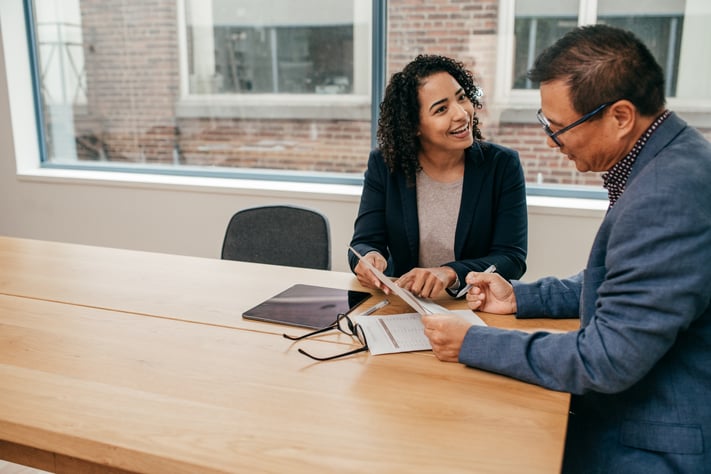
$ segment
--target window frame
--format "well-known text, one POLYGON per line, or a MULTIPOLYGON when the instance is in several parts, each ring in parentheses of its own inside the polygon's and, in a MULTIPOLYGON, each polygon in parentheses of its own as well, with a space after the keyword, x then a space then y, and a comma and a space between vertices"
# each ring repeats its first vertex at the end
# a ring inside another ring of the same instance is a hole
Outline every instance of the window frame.
MULTIPOLYGON (((371 0, 371 27, 370 31, 371 47, 369 54, 371 75, 368 94, 288 94, 284 93, 238 94, 191 94, 189 88, 188 41, 187 37, 186 0, 177 0, 180 73, 180 92, 176 112, 178 118, 195 118, 210 115, 222 118, 232 118, 267 119, 277 117, 281 119, 361 120, 371 120, 371 99, 375 94, 374 71, 373 65, 378 51, 376 47, 376 36, 382 33, 374 25, 375 12, 380 10, 380 5, 388 2, 384 0, 371 0)), ((367 68, 368 64, 359 65, 367 68)), ((362 0, 351 0, 357 2, 362 0)))
MULTIPOLYGON (((499 0, 496 77, 498 86, 488 107, 499 117, 500 122, 516 124, 537 124, 535 114, 539 107, 540 99, 538 89, 514 89, 513 80, 515 45, 515 0, 499 0)), ((711 127, 711 99, 686 99, 675 97, 667 97, 668 107, 683 115, 684 119, 691 125, 697 127, 711 127)), ((591 187, 579 186, 542 185, 528 182, 526 183, 528 196, 548 196, 556 198, 607 199, 607 193, 603 188, 597 189, 591 187)), ((578 0, 578 26, 597 23, 598 0, 578 0)))
MULTIPOLYGON (((497 40, 498 56, 496 68, 497 83, 501 85, 495 91, 493 105, 503 113, 505 118, 513 123, 536 123, 535 112, 538 108, 539 98, 538 89, 513 89, 514 54, 515 50, 514 36, 515 14, 515 0, 499 0, 498 36, 497 40)), ((711 117, 703 117, 711 115, 711 98, 705 99, 685 99, 677 97, 667 97, 668 106, 678 112, 683 112, 686 119, 694 126, 707 127, 711 126, 711 117)), ((578 26, 593 24, 597 23, 598 0, 579 0, 578 26)))
MULTIPOLYGON (((15 1, 11 0, 0 0, 4 4, 21 7, 24 25, 15 25, 23 28, 26 41, 22 42, 22 47, 13 51, 19 54, 25 53, 27 75, 23 81, 31 90, 33 105, 33 125, 29 128, 36 132, 34 143, 37 147, 35 152, 16 154, 25 157, 22 167, 18 161, 18 172, 22 169, 33 176, 37 168, 61 172, 63 170, 114 173, 126 174, 127 176, 150 175, 256 181, 268 181, 278 183, 305 183, 317 185, 362 186, 364 176, 351 174, 277 169, 219 168, 181 166, 177 167, 148 165, 135 166, 112 163, 51 163, 47 161, 46 137, 39 82, 40 75, 36 41, 37 36, 33 21, 34 16, 32 0, 15 1), (35 162, 26 158, 31 156, 37 157, 35 162)), ((370 99, 366 105, 359 107, 367 112, 366 120, 371 120, 371 147, 375 147, 376 139, 375 133, 380 104, 386 84, 381 76, 385 70, 387 22, 383 15, 387 13, 387 0, 372 0, 371 21, 371 56, 370 99)), ((269 104, 260 103, 259 108, 278 107, 282 118, 306 118, 331 119, 318 112, 324 107, 347 110, 343 115, 352 114, 354 102, 362 101, 362 96, 348 97, 342 95, 334 104, 332 95, 310 98, 291 94, 256 94, 249 97, 242 97, 239 106, 242 111, 247 103, 266 100, 269 104), (291 109, 298 117, 284 117, 284 100, 290 100, 291 109), (283 105, 276 105, 276 101, 283 105)), ((192 116, 205 106, 215 106, 209 102, 215 98, 197 104, 183 103, 177 106, 186 116, 192 116)), ((217 96, 221 104, 225 102, 224 96, 217 96)), ((24 116, 19 122, 28 124, 24 116)), ((13 107, 13 119, 18 115, 13 107)), ((8 17, 20 12, 14 10, 8 17)), ((181 82, 188 76, 181 76, 181 82)), ((176 0, 183 4, 185 0, 176 0)), ((188 56, 181 54, 181 58, 188 56)))
MULTIPOLYGON (((5 19, 0 29, 5 45, 10 44, 7 38, 25 37, 26 41, 12 42, 13 67, 7 68, 9 97, 14 134, 18 176, 24 174, 37 175, 37 169, 47 169, 39 175, 67 176, 67 172, 78 171, 99 172, 115 177, 117 172, 129 177, 143 175, 212 178, 279 183, 308 183, 330 185, 362 186, 363 177, 336 173, 323 173, 277 170, 222 168, 218 170, 183 166, 179 168, 145 166, 136 167, 105 164, 53 164, 45 162, 46 149, 39 89, 36 85, 39 77, 33 38, 34 32, 30 14, 32 6, 31 0, 0 0, 5 19), (9 24, 8 18, 14 18, 21 13, 25 23, 9 24), (28 107, 28 97, 32 97, 33 108, 28 107)), ((536 90, 515 90, 511 89, 513 48, 514 0, 500 0, 497 75, 501 79, 488 109, 498 109, 501 119, 513 123, 535 123, 535 112, 538 107, 539 98, 536 90)), ((379 108, 386 82, 385 76, 387 57, 387 0, 372 0, 372 47, 370 115, 371 119, 371 145, 375 147, 375 133, 379 108)), ((528 195, 590 199, 606 199, 604 190, 585 187, 538 186, 534 183, 527 183, 528 195)), ((682 112, 689 123, 696 126, 711 127, 711 101, 670 98, 670 107, 682 112)), ((580 0, 581 11, 587 12, 585 18, 595 18, 589 11, 596 12, 597 0, 580 0)))

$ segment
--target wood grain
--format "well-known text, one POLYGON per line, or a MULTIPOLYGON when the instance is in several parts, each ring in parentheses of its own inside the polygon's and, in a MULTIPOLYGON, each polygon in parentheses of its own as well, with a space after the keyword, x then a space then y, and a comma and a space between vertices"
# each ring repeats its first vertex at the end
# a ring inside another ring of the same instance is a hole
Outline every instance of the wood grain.
MULTIPOLYGON (((362 305, 363 310, 383 298, 382 292, 364 289, 352 274, 347 273, 183 256, 6 237, 0 236, 0 293, 145 315, 281 334, 285 326, 246 320, 241 317, 243 312, 296 283, 302 283, 372 292, 375 296, 362 305)), ((578 320, 555 320, 547 319, 517 320, 513 317, 481 313, 481 317, 490 325, 521 330, 569 330, 577 328, 578 320)), ((396 296, 387 296, 393 302, 380 313, 388 314, 413 311, 396 296)), ((456 309, 466 309, 464 299, 455 300, 445 296, 437 300, 442 305, 456 309)), ((290 330, 299 335, 306 331, 290 330)))
MULTIPOLYGON (((296 352, 290 342, 270 334, 153 318, 11 296, 0 296, 0 381, 0 440, 113 468, 138 472, 363 472, 469 472, 474 461, 480 472, 551 472, 559 469, 567 417, 567 395, 550 391, 419 354, 363 355, 327 363, 314 363, 296 352)), ((314 352, 340 349, 338 344, 309 340, 302 345, 314 352)))
MULTIPOLYGON (((372 356, 368 354, 317 364, 295 351, 299 346, 322 356, 341 352, 354 341, 344 335, 331 334, 295 344, 281 337, 282 331, 298 334, 304 330, 241 319, 242 312, 295 283, 363 290, 351 274, 0 237, 0 413, 0 458, 57 473, 108 473, 357 472, 556 472, 560 469, 568 410, 569 394, 554 392, 486 372, 438 361, 430 352, 372 356)), ((577 328, 577 320, 518 320, 511 316, 479 314, 490 325, 521 330, 569 330, 577 328)), ((384 313, 411 311, 394 296, 384 313)), ((451 308, 466 308, 465 302, 443 298, 440 303, 451 308)), ((363 309, 384 297, 376 294, 363 309)))

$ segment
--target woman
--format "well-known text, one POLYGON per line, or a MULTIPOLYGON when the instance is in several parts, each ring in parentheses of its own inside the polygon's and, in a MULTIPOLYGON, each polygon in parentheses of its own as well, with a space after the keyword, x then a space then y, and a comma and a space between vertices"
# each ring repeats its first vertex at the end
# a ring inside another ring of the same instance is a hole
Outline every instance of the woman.
MULTIPOLYGON (((465 284, 465 275, 471 271, 482 271, 492 265, 507 279, 519 279, 526 270, 527 240, 527 216, 524 175, 517 152, 483 140, 474 109, 481 109, 480 91, 474 82, 472 73, 459 62, 439 55, 420 55, 391 78, 381 104, 377 135, 378 149, 371 152, 365 176, 363 191, 351 246, 378 269, 389 276, 398 277, 397 284, 422 297, 435 297, 444 290, 454 297, 465 284)), ((349 251, 349 264, 363 287, 389 290, 349 251)))

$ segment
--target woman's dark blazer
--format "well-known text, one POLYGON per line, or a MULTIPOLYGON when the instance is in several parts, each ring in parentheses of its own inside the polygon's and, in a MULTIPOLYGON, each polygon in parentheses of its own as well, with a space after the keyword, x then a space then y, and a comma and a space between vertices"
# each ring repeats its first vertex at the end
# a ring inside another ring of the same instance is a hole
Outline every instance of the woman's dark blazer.
MULTIPOLYGON (((527 214, 525 180, 517 151, 487 142, 475 142, 465 153, 465 167, 461 203, 456 230, 454 247, 455 261, 441 263, 454 269, 463 288, 468 271, 482 271, 493 263, 501 275, 508 279, 519 279, 526 271, 527 241, 527 214)), ((397 277, 418 266, 419 244, 419 231, 416 186, 407 186, 404 172, 397 170, 391 174, 379 150, 370 153, 358 215, 355 222, 351 246, 362 255, 374 250, 379 252, 388 260, 387 275, 397 277)), ((357 258, 349 251, 349 263, 352 271, 358 263, 357 258)))

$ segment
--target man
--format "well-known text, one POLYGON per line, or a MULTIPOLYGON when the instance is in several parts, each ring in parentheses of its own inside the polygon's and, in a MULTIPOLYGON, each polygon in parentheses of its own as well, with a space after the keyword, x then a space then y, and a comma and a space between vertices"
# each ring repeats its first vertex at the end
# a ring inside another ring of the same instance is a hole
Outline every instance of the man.
POLYGON ((516 313, 516 317, 580 317, 581 329, 565 334, 527 333, 484 327, 473 327, 450 314, 424 317, 425 331, 438 358, 506 375, 551 389, 571 392, 571 407, 563 468, 564 472, 633 473, 711 473, 711 145, 701 134, 665 108, 663 72, 646 47, 629 32, 601 25, 577 28, 540 55, 528 77, 540 84, 541 106, 538 117, 548 135, 548 146, 557 147, 582 171, 603 171, 611 205, 595 238, 585 271, 568 279, 545 278, 530 284, 510 283, 496 274, 470 273, 466 281, 473 285, 466 298, 470 309, 496 313, 516 313))

